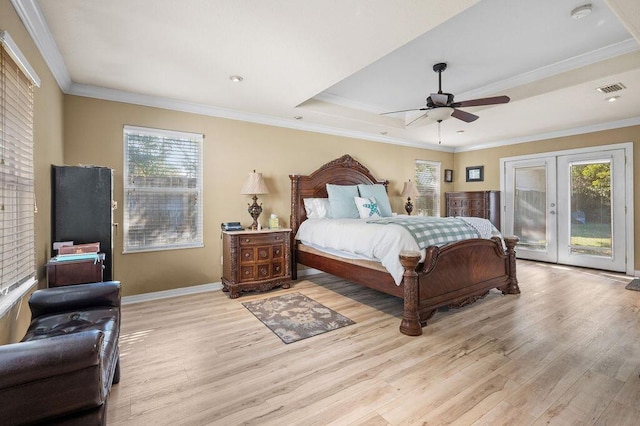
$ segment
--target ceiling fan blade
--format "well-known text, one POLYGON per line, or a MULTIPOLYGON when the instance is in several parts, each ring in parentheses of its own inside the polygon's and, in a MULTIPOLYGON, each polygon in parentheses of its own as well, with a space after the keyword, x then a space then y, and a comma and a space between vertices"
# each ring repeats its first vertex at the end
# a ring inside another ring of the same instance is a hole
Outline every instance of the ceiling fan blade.
POLYGON ((511 100, 508 96, 503 95, 503 96, 490 97, 486 98, 482 98, 464 101, 458 102, 453 103, 451 106, 455 108, 462 107, 469 107, 476 106, 491 105, 507 103, 511 100))
POLYGON ((448 95, 446 94, 439 93, 435 93, 430 95, 430 97, 433 103, 434 104, 438 106, 446 106, 449 99, 448 95))
POLYGON ((469 123, 474 121, 480 118, 476 115, 467 112, 462 110, 454 109, 453 114, 452 112, 451 116, 466 122, 469 123))
POLYGON ((425 114, 422 114, 405 125, 405 127, 410 125, 416 121, 427 116, 427 113, 423 113, 425 114))
POLYGON ((387 112, 380 113, 380 115, 384 115, 397 113, 415 111, 425 111, 429 108, 423 107, 421 108, 417 108, 402 110, 387 112))

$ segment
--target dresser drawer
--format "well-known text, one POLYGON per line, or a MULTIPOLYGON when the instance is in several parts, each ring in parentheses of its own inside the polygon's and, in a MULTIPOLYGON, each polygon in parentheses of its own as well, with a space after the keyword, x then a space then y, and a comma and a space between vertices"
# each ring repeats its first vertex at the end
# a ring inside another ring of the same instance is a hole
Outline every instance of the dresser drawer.
POLYGON ((452 198, 448 200, 448 205, 450 209, 457 209, 468 206, 468 199, 452 198))

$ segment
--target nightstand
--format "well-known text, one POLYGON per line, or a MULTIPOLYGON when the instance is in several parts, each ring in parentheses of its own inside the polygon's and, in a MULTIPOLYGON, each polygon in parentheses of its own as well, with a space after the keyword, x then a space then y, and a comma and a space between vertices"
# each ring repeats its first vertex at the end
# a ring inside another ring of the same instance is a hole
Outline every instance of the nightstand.
POLYGON ((223 273, 222 282, 224 291, 229 293, 230 298, 238 298, 243 291, 266 291, 278 286, 289 289, 291 280, 290 261, 290 240, 291 228, 238 231, 222 231, 223 247, 223 273))

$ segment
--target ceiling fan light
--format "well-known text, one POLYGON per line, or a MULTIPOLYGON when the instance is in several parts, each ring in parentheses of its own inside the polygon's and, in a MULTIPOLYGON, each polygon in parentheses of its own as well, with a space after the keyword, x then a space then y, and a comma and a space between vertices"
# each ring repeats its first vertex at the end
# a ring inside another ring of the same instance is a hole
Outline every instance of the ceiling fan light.
POLYGON ((454 110, 453 108, 449 107, 437 107, 427 112, 427 117, 436 121, 442 121, 447 119, 450 118, 454 110))

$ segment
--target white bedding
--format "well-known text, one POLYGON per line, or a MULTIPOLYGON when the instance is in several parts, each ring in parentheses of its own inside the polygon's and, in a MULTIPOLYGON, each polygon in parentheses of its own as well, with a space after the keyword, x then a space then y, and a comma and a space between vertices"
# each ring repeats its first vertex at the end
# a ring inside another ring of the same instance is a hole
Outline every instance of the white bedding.
POLYGON ((349 253, 343 257, 365 259, 378 261, 388 270, 397 285, 401 283, 404 271, 399 259, 399 252, 407 250, 421 252, 421 261, 424 260, 425 250, 420 250, 417 243, 409 232, 401 226, 396 225, 366 224, 367 219, 307 219, 301 225, 297 233, 296 238, 306 245, 335 254, 337 250, 349 253))
MULTIPOLYGON (((366 223, 368 219, 306 219, 299 228, 295 238, 304 244, 325 252, 351 259, 355 258, 378 261, 383 265, 392 276, 397 285, 401 283, 404 271, 399 259, 399 252, 404 251, 418 251, 422 254, 420 261, 424 260, 426 250, 421 250, 410 232, 400 225, 390 225, 366 223)), ((482 238, 488 238, 499 233, 488 220, 484 219, 459 217, 475 228, 482 238)))

